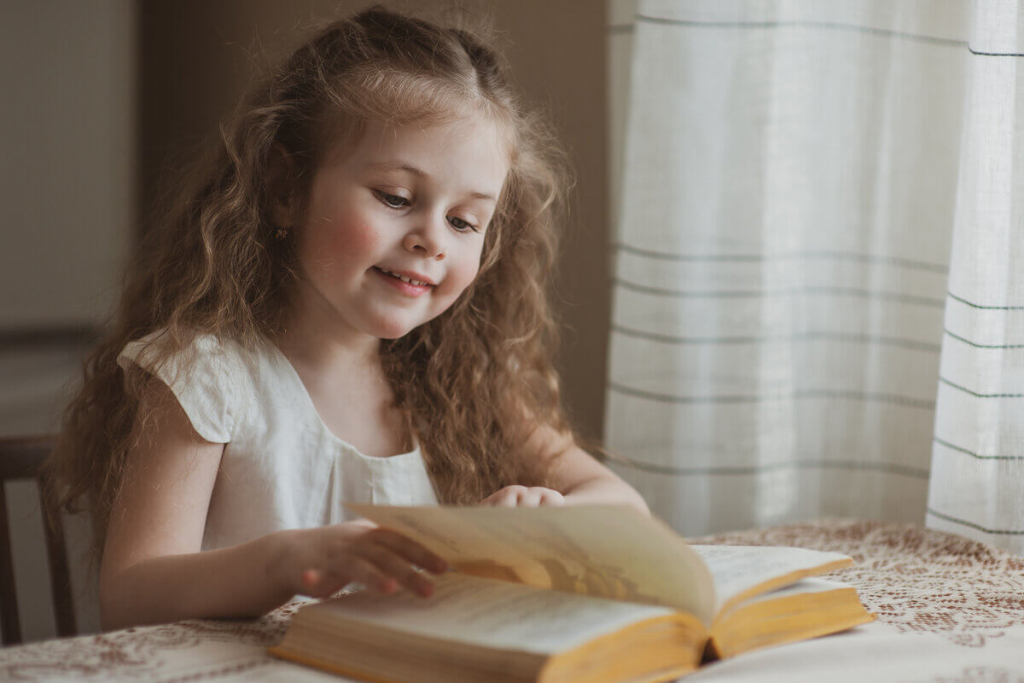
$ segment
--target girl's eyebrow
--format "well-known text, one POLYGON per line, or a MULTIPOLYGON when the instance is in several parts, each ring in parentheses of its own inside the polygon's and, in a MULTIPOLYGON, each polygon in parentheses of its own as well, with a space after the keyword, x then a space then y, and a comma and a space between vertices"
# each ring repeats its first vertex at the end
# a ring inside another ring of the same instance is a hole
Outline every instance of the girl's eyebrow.
MULTIPOLYGON (((388 171, 404 171, 420 177, 429 177, 426 172, 409 164, 399 161, 385 161, 383 162, 370 163, 365 166, 365 170, 388 171)), ((478 192, 471 192, 467 194, 473 198, 487 200, 492 202, 496 202, 495 198, 489 194, 478 192)))

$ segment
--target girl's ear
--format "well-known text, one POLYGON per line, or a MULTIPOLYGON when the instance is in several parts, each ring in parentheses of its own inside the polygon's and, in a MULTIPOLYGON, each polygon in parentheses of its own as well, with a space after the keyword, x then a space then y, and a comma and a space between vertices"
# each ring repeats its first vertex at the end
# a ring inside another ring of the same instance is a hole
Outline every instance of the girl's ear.
POLYGON ((294 180, 295 176, 294 160, 280 143, 274 143, 270 151, 266 181, 266 190, 269 204, 268 208, 271 219, 277 229, 285 229, 294 228, 295 216, 294 180))

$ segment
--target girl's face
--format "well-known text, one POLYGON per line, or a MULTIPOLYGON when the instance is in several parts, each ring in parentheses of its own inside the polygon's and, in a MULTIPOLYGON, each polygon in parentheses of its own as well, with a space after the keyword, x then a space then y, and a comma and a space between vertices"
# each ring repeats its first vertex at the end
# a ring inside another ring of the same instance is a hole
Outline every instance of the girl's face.
POLYGON ((303 274, 300 287, 300 315, 312 316, 315 327, 339 338, 364 335, 376 338, 397 338, 444 312, 471 283, 478 272, 485 233, 508 170, 508 156, 497 127, 481 117, 443 126, 422 127, 415 124, 394 128, 369 123, 357 144, 340 145, 329 153, 313 178, 306 214, 298 233, 297 253, 303 274))

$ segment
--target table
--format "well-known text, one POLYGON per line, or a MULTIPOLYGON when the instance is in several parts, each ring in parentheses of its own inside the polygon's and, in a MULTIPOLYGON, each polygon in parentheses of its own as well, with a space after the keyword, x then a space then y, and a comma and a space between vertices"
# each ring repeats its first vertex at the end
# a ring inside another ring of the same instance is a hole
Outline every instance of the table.
MULTIPOLYGON (((705 537, 694 542, 742 545, 787 545, 842 552, 854 558, 854 566, 829 576, 855 585, 866 607, 877 614, 878 621, 842 634, 754 652, 711 665, 687 677, 686 681, 831 681, 931 683, 1024 683, 1024 559, 962 537, 909 525, 872 521, 827 520, 705 537)), ((23 681, 86 680, 158 683, 268 681, 340 681, 345 679, 268 657, 265 648, 279 641, 300 602, 295 601, 257 620, 196 620, 23 645, 0 650, 0 680, 23 681)))

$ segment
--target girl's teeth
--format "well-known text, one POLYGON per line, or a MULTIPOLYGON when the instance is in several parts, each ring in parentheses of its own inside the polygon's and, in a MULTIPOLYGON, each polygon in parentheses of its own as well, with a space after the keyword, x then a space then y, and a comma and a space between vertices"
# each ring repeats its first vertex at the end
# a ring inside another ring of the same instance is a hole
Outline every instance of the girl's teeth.
POLYGON ((380 269, 384 272, 396 278, 400 279, 405 282, 419 286, 425 286, 427 283, 414 280, 406 276, 400 275, 384 269, 380 269))

